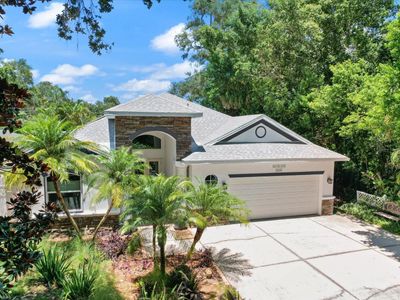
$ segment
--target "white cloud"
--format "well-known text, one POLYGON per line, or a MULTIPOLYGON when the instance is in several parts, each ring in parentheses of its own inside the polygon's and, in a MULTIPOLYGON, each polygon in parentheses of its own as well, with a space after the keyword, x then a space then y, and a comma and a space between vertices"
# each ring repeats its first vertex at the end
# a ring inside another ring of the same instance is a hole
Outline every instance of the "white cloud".
POLYGON ((70 85, 75 83, 77 77, 86 77, 97 74, 99 73, 99 69, 91 64, 86 64, 80 67, 75 66, 68 64, 62 64, 64 65, 59 65, 56 69, 52 70, 49 74, 44 75, 41 79, 41 81, 48 81, 54 84, 59 84, 70 85))
POLYGON ((62 90, 70 92, 75 92, 75 93, 83 91, 81 90, 82 89, 78 87, 73 85, 69 85, 62 88, 64 89, 62 90))
POLYGON ((165 80, 143 79, 145 80, 132 79, 114 88, 115 91, 121 91, 137 93, 145 93, 143 94, 152 93, 156 93, 161 92, 166 90, 170 87, 171 83, 170 81, 165 80))
POLYGON ((185 60, 184 62, 171 65, 172 66, 165 66, 164 64, 164 67, 160 68, 151 74, 151 78, 160 80, 165 79, 182 79, 186 77, 188 73, 191 74, 200 69, 200 67, 196 64, 185 60))
POLYGON ((151 42, 151 47, 156 50, 169 54, 172 54, 179 53, 179 49, 176 44, 175 41, 175 36, 183 32, 185 25, 184 23, 180 23, 172 27, 162 34, 155 37, 151 42))
POLYGON ((55 3, 52 3, 48 6, 46 6, 45 10, 37 13, 35 13, 29 17, 28 23, 28 27, 33 28, 44 28, 52 25, 55 23, 57 15, 61 13, 62 12, 64 8, 63 4, 58 2, 53 2, 55 3))
POLYGON ((11 59, 5 58, 1 60, 1 64, 7 63, 11 63, 11 62, 15 61, 15 59, 11 59))
POLYGON ((87 102, 91 103, 95 103, 98 99, 94 96, 91 94, 87 94, 79 98, 87 102))
POLYGON ((37 79, 40 75, 39 70, 33 69, 31 71, 32 77, 33 79, 37 79))

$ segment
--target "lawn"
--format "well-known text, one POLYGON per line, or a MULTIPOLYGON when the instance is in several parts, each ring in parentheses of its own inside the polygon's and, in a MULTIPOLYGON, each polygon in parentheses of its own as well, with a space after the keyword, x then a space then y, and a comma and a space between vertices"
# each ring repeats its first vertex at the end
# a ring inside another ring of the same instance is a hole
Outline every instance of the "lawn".
POLYGON ((377 210, 370 207, 365 204, 353 202, 349 203, 342 204, 338 209, 338 211, 355 217, 368 223, 373 224, 392 233, 400 235, 400 223, 395 221, 389 220, 379 216, 378 216, 373 213, 377 210))

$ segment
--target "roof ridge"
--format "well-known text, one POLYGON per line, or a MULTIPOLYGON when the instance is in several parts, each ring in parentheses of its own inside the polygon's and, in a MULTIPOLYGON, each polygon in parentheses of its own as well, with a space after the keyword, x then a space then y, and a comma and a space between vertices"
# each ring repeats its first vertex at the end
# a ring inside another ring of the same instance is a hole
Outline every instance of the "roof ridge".
POLYGON ((144 98, 151 96, 157 96, 153 94, 145 94, 147 95, 143 95, 135 98, 123 103, 121 103, 115 106, 111 107, 104 111, 105 112, 112 110, 110 109, 115 109, 121 106, 122 106, 126 105, 130 103, 138 100, 144 98))
POLYGON ((182 101, 186 101, 191 104, 193 105, 197 105, 203 108, 204 109, 210 110, 221 115, 223 115, 230 118, 234 118, 233 117, 229 115, 203 105, 183 98, 167 92, 164 92, 158 95, 163 98, 173 102, 173 100, 171 99, 166 98, 165 95, 171 96, 175 98, 177 98, 182 101))
POLYGON ((200 111, 192 109, 192 108, 187 105, 187 106, 184 105, 173 101, 167 98, 163 97, 160 95, 154 95, 163 100, 169 101, 167 102, 172 103, 180 106, 190 110, 194 112, 195 112, 199 113, 200 111))

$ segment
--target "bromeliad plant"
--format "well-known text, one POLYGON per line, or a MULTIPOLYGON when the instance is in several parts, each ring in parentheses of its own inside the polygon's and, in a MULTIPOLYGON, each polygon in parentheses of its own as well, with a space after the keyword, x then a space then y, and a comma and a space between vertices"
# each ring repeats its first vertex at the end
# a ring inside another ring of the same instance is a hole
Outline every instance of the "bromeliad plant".
POLYGON ((158 176, 140 176, 138 182, 137 188, 132 193, 125 203, 124 210, 121 216, 124 221, 122 230, 126 232, 136 229, 139 225, 152 225, 153 231, 153 257, 155 260, 156 254, 156 240, 159 247, 160 257, 160 272, 165 275, 166 261, 165 248, 167 237, 167 225, 173 223, 187 213, 184 208, 183 201, 185 196, 186 188, 189 184, 187 181, 182 181, 180 177, 175 176, 167 177, 160 175, 158 176))
POLYGON ((40 114, 24 124, 22 128, 18 130, 17 145, 27 153, 31 153, 31 158, 43 161, 50 169, 50 177, 53 183, 57 197, 62 209, 75 230, 78 237, 81 238, 80 229, 70 213, 61 191, 61 183, 68 181, 70 172, 77 174, 83 174, 92 172, 97 166, 90 155, 85 150, 97 152, 100 150, 92 143, 80 141, 74 138, 73 133, 76 128, 67 122, 59 120, 56 116, 52 116, 40 114))
MULTIPOLYGON (((93 187, 97 189, 97 191, 92 200, 92 204, 98 203, 106 199, 109 200, 109 206, 105 214, 97 226, 93 234, 93 239, 94 241, 100 228, 106 220, 113 207, 120 207, 127 194, 127 189, 124 185, 126 177, 135 177, 137 173, 143 173, 145 165, 143 160, 134 152, 125 147, 122 147, 118 149, 102 155, 98 158, 99 164, 99 168, 92 174, 88 178, 89 187, 93 187)), ((134 180, 130 180, 130 189, 134 188, 133 184, 138 181, 134 180)))
POLYGON ((190 215, 189 222, 196 227, 196 232, 193 241, 186 258, 188 260, 192 257, 196 245, 200 240, 206 228, 210 226, 234 221, 237 222, 246 223, 250 211, 245 207, 245 202, 228 193, 225 187, 222 187, 215 184, 200 184, 198 187, 192 185, 190 191, 186 194, 187 199, 188 211, 190 215))

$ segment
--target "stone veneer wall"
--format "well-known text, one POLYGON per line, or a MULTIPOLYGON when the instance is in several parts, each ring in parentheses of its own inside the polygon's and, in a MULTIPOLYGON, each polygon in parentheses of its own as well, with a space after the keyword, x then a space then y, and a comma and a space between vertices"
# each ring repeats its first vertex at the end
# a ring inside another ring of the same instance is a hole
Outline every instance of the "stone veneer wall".
POLYGON ((172 134, 176 140, 176 156, 177 160, 180 160, 191 153, 191 117, 151 117, 129 116, 115 116, 115 135, 116 147, 125 146, 130 146, 136 131, 141 129, 152 128, 156 131, 161 128, 172 134))
MULTIPOLYGON (((101 215, 96 215, 92 216, 89 215, 85 216, 74 216, 74 219, 78 225, 80 229, 91 228, 95 228, 98 224, 103 216, 101 215)), ((54 224, 51 229, 70 229, 73 227, 72 226, 69 221, 66 217, 60 217, 54 224)), ((102 228, 107 227, 113 228, 117 228, 119 225, 119 215, 109 215, 104 223, 103 222, 102 228)))
POLYGON ((322 200, 322 204, 321 215, 331 215, 333 214, 334 206, 334 199, 324 199, 326 200, 322 200))

